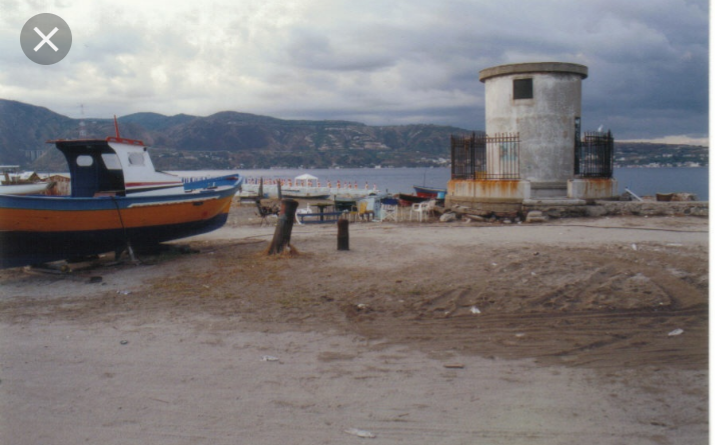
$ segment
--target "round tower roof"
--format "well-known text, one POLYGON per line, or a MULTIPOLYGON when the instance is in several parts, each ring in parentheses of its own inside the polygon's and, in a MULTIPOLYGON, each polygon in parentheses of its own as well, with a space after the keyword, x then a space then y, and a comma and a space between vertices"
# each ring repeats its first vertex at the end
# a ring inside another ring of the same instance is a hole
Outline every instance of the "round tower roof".
POLYGON ((479 72, 481 82, 485 82, 488 79, 493 77, 517 74, 534 73, 567 73, 580 75, 584 80, 588 75, 588 67, 578 64, 558 62, 532 62, 528 63, 510 64, 492 67, 484 69, 479 72))

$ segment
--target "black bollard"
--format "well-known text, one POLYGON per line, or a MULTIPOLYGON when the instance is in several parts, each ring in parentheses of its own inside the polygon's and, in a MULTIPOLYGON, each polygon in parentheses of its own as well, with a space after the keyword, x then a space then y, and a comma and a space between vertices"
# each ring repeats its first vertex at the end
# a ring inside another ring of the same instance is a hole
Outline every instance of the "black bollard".
POLYGON ((337 248, 340 251, 349 251, 349 221, 346 219, 339 219, 338 222, 337 248))

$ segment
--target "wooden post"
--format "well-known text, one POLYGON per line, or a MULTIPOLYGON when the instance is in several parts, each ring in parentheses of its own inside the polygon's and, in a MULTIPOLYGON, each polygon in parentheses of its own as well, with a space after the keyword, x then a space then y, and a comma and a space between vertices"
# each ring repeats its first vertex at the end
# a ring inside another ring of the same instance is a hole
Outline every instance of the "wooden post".
POLYGON ((269 255, 273 255, 282 253, 287 245, 289 248, 292 230, 298 205, 297 201, 293 199, 285 199, 281 201, 281 212, 277 224, 273 239, 269 247, 268 252, 269 255))
POLYGON ((339 219, 338 222, 337 248, 337 250, 342 251, 349 251, 349 221, 346 219, 339 219))

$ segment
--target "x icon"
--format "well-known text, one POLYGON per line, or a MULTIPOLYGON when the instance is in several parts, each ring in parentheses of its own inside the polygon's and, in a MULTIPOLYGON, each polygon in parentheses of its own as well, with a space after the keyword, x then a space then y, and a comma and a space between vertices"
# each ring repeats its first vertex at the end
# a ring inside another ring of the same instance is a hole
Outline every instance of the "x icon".
MULTIPOLYGON (((60 62, 69 52, 72 45, 72 33, 67 23, 59 16, 49 13, 41 13, 32 17, 25 23, 20 32, 20 45, 23 52, 29 60, 40 65, 50 65, 60 62)), ((4 0, 0 0, 1 5, 4 0)))
POLYGON ((46 43, 57 53, 58 49, 49 39, 59 30, 56 26, 46 37, 36 26, 33 30, 42 37, 42 41, 34 48, 35 53, 46 43))

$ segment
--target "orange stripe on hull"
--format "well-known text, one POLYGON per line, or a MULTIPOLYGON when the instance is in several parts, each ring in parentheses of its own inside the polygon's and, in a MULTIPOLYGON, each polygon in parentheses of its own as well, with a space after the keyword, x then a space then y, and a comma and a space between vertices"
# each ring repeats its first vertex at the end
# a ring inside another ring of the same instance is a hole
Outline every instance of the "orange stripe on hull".
POLYGON ((232 196, 224 198, 190 202, 149 204, 138 207, 115 210, 95 210, 91 211, 71 210, 65 211, 18 209, 12 209, 4 208, 0 209, 0 231, 48 232, 77 231, 88 231, 114 229, 122 229, 122 222, 125 228, 134 228, 185 223, 209 219, 220 214, 229 212, 232 200, 232 196))
POLYGON ((183 223, 204 220, 229 211, 232 197, 227 198, 177 204, 165 205, 145 206, 134 208, 123 209, 121 213, 126 228, 131 228, 158 225, 178 224, 183 223))

